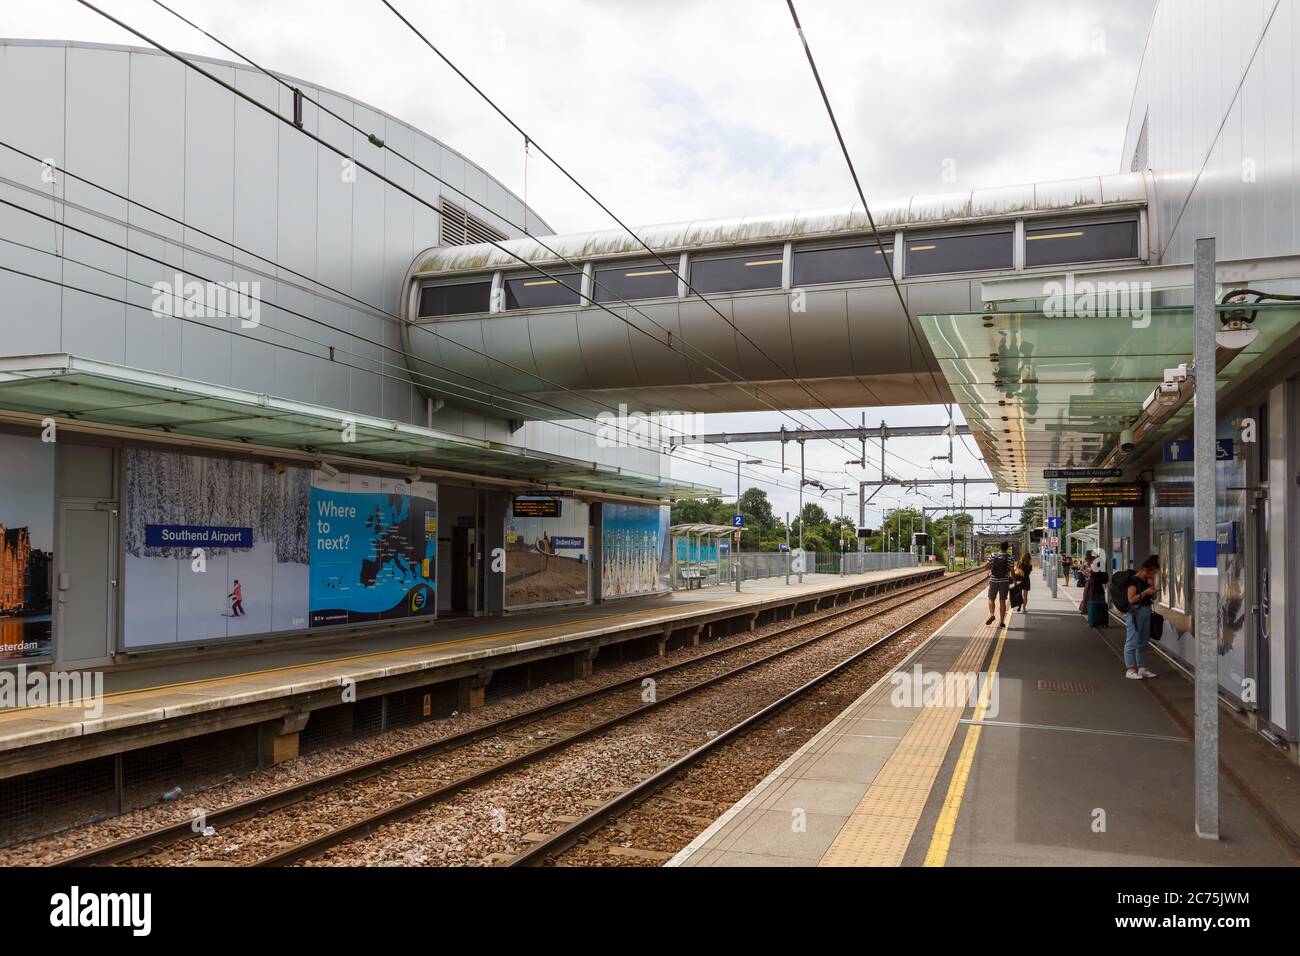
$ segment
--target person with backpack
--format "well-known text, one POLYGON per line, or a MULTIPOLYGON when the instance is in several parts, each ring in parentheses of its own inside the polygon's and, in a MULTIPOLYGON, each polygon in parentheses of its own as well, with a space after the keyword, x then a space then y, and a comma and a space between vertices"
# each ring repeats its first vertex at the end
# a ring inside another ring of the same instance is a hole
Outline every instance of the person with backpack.
POLYGON ((999 605, 1001 625, 1005 626, 1007 622, 1007 607, 1010 589, 1012 564, 1009 554, 1009 543, 1004 541, 999 544, 999 550, 988 559, 984 567, 990 574, 987 594, 989 614, 985 622, 986 626, 995 622, 995 598, 999 605))
POLYGON ((1145 659, 1150 640, 1153 613, 1152 604, 1160 592, 1155 585, 1160 569, 1159 555, 1150 555, 1137 571, 1127 570, 1115 574, 1110 583, 1111 604, 1124 615, 1126 630, 1124 657, 1127 679, 1145 679, 1157 677, 1156 673, 1145 667, 1145 659))

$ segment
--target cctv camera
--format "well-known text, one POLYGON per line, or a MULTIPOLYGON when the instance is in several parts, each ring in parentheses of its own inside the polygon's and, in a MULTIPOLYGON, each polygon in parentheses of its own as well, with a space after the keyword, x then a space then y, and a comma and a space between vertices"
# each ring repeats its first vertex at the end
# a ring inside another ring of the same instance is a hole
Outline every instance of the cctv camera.
POLYGON ((1133 433, 1131 429, 1126 428, 1121 431, 1119 438, 1119 445, 1122 451, 1127 453, 1132 452, 1135 448, 1135 443, 1133 433))
POLYGON ((328 462, 319 459, 314 467, 328 478, 333 478, 339 474, 339 470, 328 462))

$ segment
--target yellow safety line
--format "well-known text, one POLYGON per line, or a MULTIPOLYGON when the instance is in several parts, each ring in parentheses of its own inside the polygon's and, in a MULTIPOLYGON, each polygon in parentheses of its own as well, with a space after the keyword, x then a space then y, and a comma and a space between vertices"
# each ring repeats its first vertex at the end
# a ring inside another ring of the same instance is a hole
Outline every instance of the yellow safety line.
MULTIPOLYGON (((946 706, 927 703, 919 712, 820 861, 818 866, 901 866, 965 709, 965 703, 954 703, 946 706)), ((948 673, 967 674, 977 671, 996 635, 996 629, 981 624, 975 630, 949 669, 948 673)))
MULTIPOLYGON (((975 722, 968 727, 967 734, 957 761, 945 800, 935 825, 923 867, 941 867, 945 866, 982 728, 975 722)), ((1004 624, 988 670, 988 676, 973 717, 974 722, 983 720, 988 706, 992 684, 996 677, 1001 653, 1005 643, 1007 629, 1004 624)))

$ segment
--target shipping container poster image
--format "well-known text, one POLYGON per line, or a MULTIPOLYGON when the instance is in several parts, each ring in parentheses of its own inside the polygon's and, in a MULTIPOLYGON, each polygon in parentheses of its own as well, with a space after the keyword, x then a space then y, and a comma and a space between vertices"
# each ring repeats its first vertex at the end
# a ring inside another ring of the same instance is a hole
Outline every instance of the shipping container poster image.
POLYGON ((53 531, 54 445, 32 437, 0 434, 0 660, 49 657, 51 650, 51 607, 53 563, 53 531))
POLYGON ((606 503, 602 507, 602 596, 608 598, 630 595, 659 593, 669 589, 669 513, 667 507, 606 503))
POLYGON ((508 508, 506 520, 505 606, 511 609, 547 604, 584 601, 588 594, 588 504, 571 499, 559 499, 559 517, 515 517, 513 504, 508 508))
POLYGON ((438 514, 436 484, 344 474, 328 477, 318 473, 310 490, 310 625, 314 627, 431 615, 435 613, 438 514))
POLYGON ((307 624, 308 533, 307 496, 312 472, 301 467, 130 448, 126 450, 124 601, 124 644, 127 648, 175 644, 305 628, 307 624))

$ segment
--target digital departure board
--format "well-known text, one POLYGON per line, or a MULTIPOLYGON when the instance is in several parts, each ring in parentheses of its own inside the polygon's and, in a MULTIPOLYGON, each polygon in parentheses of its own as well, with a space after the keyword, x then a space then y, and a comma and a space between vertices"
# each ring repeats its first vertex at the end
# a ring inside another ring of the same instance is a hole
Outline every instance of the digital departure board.
POLYGON ((512 516, 518 518, 557 518, 561 516, 561 498, 546 498, 514 497, 512 504, 512 516))
POLYGON ((1195 487, 1193 482, 1161 482, 1154 485, 1154 506, 1160 508, 1183 507, 1195 507, 1195 487))
POLYGON ((1146 506, 1147 498, 1147 485, 1139 480, 1132 482, 1104 482, 1092 484, 1078 483, 1069 483, 1066 487, 1066 506, 1073 508, 1113 508, 1146 506))

